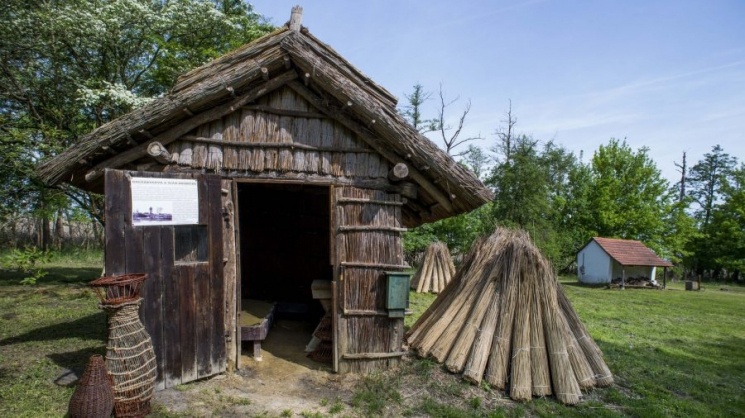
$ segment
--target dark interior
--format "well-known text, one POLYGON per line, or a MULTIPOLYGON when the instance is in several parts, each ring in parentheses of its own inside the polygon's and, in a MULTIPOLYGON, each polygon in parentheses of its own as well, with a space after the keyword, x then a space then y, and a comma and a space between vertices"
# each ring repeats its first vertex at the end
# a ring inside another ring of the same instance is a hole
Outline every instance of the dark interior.
POLYGON ((241 294, 243 299, 250 299, 277 302, 277 315, 282 316, 291 316, 310 321, 316 321, 324 314, 320 303, 312 298, 311 284, 315 279, 332 280, 332 269, 330 263, 330 219, 329 188, 316 186, 242 183, 238 185, 238 202, 240 229, 241 294))

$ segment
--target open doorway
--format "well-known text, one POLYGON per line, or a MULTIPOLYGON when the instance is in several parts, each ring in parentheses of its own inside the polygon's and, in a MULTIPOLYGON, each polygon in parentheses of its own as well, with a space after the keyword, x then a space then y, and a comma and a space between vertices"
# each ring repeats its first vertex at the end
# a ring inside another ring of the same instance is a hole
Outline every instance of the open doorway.
POLYGON ((238 211, 240 230, 241 323, 244 354, 260 360, 262 350, 293 362, 308 362, 305 352, 312 352, 311 359, 330 364, 330 357, 320 352, 330 348, 331 341, 323 342, 318 336, 326 322, 330 331, 330 320, 319 298, 318 288, 331 281, 333 274, 330 257, 330 187, 292 184, 238 183, 238 211))

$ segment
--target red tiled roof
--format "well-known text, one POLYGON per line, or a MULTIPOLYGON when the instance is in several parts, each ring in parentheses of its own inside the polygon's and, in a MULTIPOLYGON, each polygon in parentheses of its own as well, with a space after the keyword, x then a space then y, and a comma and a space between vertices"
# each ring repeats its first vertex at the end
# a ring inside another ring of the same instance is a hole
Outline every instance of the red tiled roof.
POLYGON ((591 239, 596 242, 614 259, 622 265, 629 266, 649 266, 672 267, 671 263, 658 257, 652 250, 645 246, 642 242, 634 240, 627 240, 596 237, 591 239))

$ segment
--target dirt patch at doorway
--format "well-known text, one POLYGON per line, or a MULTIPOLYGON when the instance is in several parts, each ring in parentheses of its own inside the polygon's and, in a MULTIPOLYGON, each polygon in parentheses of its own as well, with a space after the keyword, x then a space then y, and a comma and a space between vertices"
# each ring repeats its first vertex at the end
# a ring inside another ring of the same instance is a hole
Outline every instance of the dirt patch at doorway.
POLYGON ((238 372, 157 392, 153 402, 156 416, 298 416, 316 413, 327 414, 334 404, 351 402, 353 391, 359 380, 359 376, 333 374, 330 365, 315 362, 305 356, 304 348, 310 339, 313 325, 300 321, 278 320, 262 345, 262 361, 257 361, 253 358, 250 344, 243 347, 242 367, 238 372))

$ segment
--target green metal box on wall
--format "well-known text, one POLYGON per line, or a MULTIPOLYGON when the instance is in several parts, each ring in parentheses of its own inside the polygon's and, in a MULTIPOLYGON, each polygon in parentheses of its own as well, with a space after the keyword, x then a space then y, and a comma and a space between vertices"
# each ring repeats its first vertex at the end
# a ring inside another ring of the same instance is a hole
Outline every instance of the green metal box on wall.
POLYGON ((386 272, 387 280, 387 285, 386 308, 388 311, 388 316, 394 318, 403 318, 408 304, 410 281, 411 274, 407 272, 386 272))

